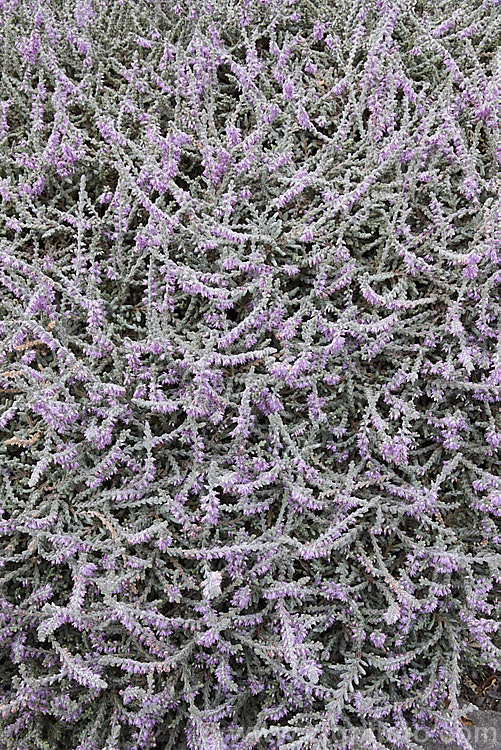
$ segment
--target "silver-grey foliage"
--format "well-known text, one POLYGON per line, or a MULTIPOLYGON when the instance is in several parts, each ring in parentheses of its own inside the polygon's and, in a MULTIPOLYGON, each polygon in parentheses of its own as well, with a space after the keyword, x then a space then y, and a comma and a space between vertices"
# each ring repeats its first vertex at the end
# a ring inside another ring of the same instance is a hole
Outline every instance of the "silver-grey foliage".
POLYGON ((499 669, 500 499, 500 141, 501 17, 498 0, 319 0, 78 0, 0 0, 0 744, 8 750, 311 750, 319 748, 416 749, 419 731, 461 737, 459 697, 463 672, 473 663, 499 669))

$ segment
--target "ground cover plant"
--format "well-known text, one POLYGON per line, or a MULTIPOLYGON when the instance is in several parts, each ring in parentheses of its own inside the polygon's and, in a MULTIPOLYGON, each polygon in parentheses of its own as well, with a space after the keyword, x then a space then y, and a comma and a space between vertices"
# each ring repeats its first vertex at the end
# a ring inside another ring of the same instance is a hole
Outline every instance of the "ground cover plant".
POLYGON ((472 665, 499 670, 500 496, 500 141, 501 17, 498 0, 318 0, 119 0, 0 0, 0 52, 0 745, 8 750, 296 750, 338 748, 415 749, 424 735, 461 738, 459 698, 462 672, 472 665))

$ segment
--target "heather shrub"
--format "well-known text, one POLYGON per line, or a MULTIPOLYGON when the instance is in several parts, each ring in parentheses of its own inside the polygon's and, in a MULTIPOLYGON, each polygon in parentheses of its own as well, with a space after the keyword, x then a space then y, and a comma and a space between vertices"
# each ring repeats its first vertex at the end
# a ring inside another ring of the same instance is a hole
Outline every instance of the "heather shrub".
POLYGON ((78 0, 0 0, 0 213, 0 743, 8 750, 294 750, 338 748, 417 749, 416 734, 461 738, 459 698, 463 671, 475 663, 499 669, 500 499, 500 141, 501 17, 498 0, 318 0, 78 0))

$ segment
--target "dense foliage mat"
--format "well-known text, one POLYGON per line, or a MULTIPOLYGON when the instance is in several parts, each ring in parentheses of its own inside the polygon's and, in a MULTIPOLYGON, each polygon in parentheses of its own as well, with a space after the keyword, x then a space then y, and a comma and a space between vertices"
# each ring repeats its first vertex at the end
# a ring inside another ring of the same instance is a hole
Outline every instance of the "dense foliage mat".
POLYGON ((460 736, 459 689, 464 668, 500 669, 499 613, 500 551, 500 165, 501 16, 498 0, 178 0, 0 0, 0 493, 0 744, 8 750, 294 750, 332 748, 415 748, 423 735, 460 736))

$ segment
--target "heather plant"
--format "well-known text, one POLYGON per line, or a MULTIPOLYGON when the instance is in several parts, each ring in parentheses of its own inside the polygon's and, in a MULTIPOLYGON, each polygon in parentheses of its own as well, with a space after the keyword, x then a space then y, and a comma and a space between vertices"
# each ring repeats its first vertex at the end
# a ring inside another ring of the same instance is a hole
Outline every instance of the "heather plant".
POLYGON ((500 306, 500 169, 501 17, 498 0, 31 0, 0 0, 0 176, 0 745, 8 750, 294 750, 417 748, 417 732, 462 740, 459 701, 463 671, 475 663, 499 669, 501 369, 500 306))

